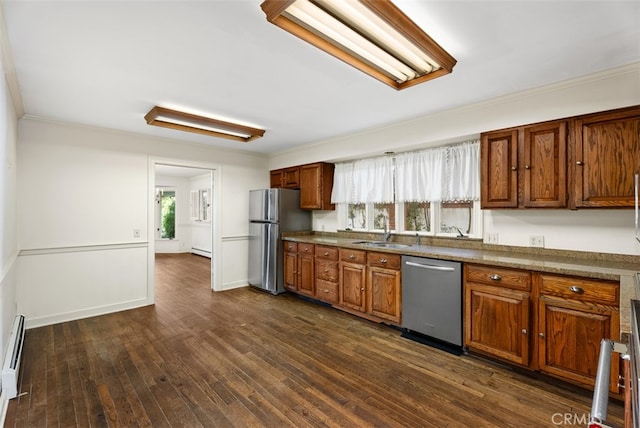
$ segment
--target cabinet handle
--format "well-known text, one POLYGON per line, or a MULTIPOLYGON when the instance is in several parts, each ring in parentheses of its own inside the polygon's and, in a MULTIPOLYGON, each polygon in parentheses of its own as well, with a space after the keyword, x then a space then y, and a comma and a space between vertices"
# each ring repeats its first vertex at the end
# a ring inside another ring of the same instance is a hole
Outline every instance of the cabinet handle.
POLYGON ((545 337, 544 333, 540 332, 539 335, 540 338, 544 338, 545 337))
POLYGON ((329 270, 330 269, 326 268, 325 267, 324 272, 328 272, 329 270))
POLYGON ((330 254, 328 252, 324 252, 324 256, 328 256, 330 254))
POLYGON ((309 250, 310 249, 306 248, 305 247, 304 252, 308 252, 309 250))
POLYGON ((350 254, 349 257, 350 259, 354 259, 355 257, 355 255, 354 254, 350 254))
POLYGON ((522 334, 525 335, 527 334, 527 330, 526 329, 522 329, 522 334))
POLYGON ((576 165, 581 166, 585 164, 581 161, 577 161, 576 164, 576 165))
POLYGON ((490 279, 493 280, 498 281, 502 279, 500 275, 496 274, 492 274, 491 276, 490 274, 490 279))
POLYGON ((573 286, 569 287, 569 289, 571 292, 579 294, 583 294, 584 293, 584 289, 580 287, 576 286, 573 286))
POLYGON ((326 289, 325 288, 324 293, 329 293, 329 291, 330 290, 326 289))
POLYGON ((365 291, 365 288, 361 288, 361 291, 365 291))
POLYGON ((381 260, 380 258, 380 263, 387 263, 387 259, 386 258, 382 258, 381 260))
POLYGON ((511 169, 512 171, 516 171, 517 169, 517 167, 516 166, 512 166, 511 169))
POLYGON ((293 246, 289 245, 291 246, 288 246, 288 249, 291 250, 293 249, 293 246))
POLYGON ((525 165, 525 169, 529 170, 531 168, 530 165, 525 165))

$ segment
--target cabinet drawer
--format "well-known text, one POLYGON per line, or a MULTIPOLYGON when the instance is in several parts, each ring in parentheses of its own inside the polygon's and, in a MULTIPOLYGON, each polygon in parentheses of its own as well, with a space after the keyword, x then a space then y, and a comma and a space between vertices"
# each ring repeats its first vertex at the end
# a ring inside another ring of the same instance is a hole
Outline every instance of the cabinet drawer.
POLYGON ((338 281, 339 274, 338 263, 337 261, 331 261, 316 259, 315 270, 317 279, 334 282, 338 281))
POLYGON ((305 254, 309 254, 313 255, 314 253, 314 244, 304 243, 298 243, 298 253, 305 254))
POLYGON ((315 254, 316 258, 338 261, 338 249, 335 247, 319 246, 319 245, 315 247, 315 254))
POLYGON ((585 301, 610 305, 619 306, 619 283, 612 281, 606 281, 592 280, 580 278, 550 275, 540 275, 540 294, 556 296, 567 298, 573 300, 585 301))
POLYGON ((299 245, 295 242, 293 242, 285 241, 284 244, 285 251, 289 252, 293 252, 293 253, 297 252, 298 246, 299 245))
POLYGON ((374 266, 386 268, 391 269, 399 270, 401 266, 401 256, 396 254, 383 253, 373 252, 369 252, 367 255, 367 264, 370 266, 374 266))
POLYGON ((489 266, 471 265, 465 265, 465 281, 471 282, 527 291, 531 291, 531 277, 529 272, 505 268, 498 268, 489 266))
POLYGON ((330 303, 338 304, 339 300, 339 290, 337 282, 324 281, 325 280, 318 279, 316 282, 315 297, 320 300, 330 303))
POLYGON ((341 248, 339 251, 340 260, 342 261, 360 264, 366 264, 366 253, 365 251, 349 249, 341 248))

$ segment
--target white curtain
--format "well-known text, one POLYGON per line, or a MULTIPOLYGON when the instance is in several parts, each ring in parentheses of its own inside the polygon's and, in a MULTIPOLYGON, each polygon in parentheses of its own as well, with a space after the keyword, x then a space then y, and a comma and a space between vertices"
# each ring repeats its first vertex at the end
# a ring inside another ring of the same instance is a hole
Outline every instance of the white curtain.
POLYGON ((437 148, 416 153, 405 153, 396 156, 396 201, 401 203, 408 202, 439 201, 442 197, 443 182, 446 158, 446 148, 437 148))
POLYGON ((394 172, 393 159, 389 157, 381 157, 336 164, 334 175, 334 186, 332 190, 332 203, 385 203, 457 201, 480 200, 480 157, 479 140, 453 146, 439 147, 418 152, 398 154, 395 158, 395 201, 394 197, 394 172))
POLYGON ((444 193, 444 201, 480 200, 480 150, 479 141, 475 141, 453 146, 447 148, 446 189, 443 189, 444 193))
POLYGON ((348 163, 340 163, 336 164, 334 174, 334 184, 331 197, 332 203, 391 203, 394 201, 393 186, 393 160, 389 157, 380 157, 376 158, 366 159, 348 163))

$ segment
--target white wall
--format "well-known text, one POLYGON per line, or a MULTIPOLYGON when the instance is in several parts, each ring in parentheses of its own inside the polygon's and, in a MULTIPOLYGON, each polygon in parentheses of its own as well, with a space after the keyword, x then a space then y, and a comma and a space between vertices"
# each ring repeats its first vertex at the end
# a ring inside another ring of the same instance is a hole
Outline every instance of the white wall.
MULTIPOLYGON (((478 137, 481 132, 640 104, 640 62, 604 72, 523 92, 381 128, 367 130, 360 133, 318 142, 283 152, 271 157, 269 167, 273 169, 319 161, 337 161, 382 155, 386 151, 399 151, 436 146, 478 137)), ((573 212, 565 210, 484 210, 484 237, 489 233, 498 233, 498 243, 505 245, 527 246, 530 235, 544 235, 546 248, 577 250, 639 255, 640 247, 633 238, 633 222, 631 210, 580 210, 573 212)), ((336 213, 313 212, 313 230, 335 231, 338 226, 336 213)))
POLYGON ((16 276, 17 268, 18 243, 17 238, 17 211, 16 207, 17 183, 16 173, 17 169, 17 125, 16 110, 8 92, 7 83, 3 75, 0 79, 0 358, 4 358, 8 339, 13 321, 17 311, 17 280, 16 276))
MULTIPOLYGON (((211 229, 212 223, 210 217, 208 221, 198 221, 192 220, 190 224, 191 236, 191 243, 189 248, 197 254, 207 256, 207 252, 210 257, 212 250, 212 236, 211 229)), ((211 207, 211 213, 214 207, 211 189, 212 177, 212 173, 208 173, 190 178, 189 183, 190 192, 206 189, 209 191, 211 207)))
POLYGON ((153 298, 152 275, 148 270, 148 248, 154 239, 148 235, 150 200, 154 190, 151 186, 149 168, 151 158, 189 162, 206 162, 220 165, 220 194, 222 209, 220 213, 221 252, 234 261, 230 266, 221 262, 221 290, 247 284, 247 279, 248 209, 245 202, 249 189, 268 186, 268 171, 264 157, 183 142, 23 117, 19 122, 18 165, 18 232, 20 252, 17 277, 19 310, 26 314, 29 327, 99 314, 152 303, 153 298), (225 244, 225 236, 236 237, 231 245, 225 244), (140 238, 133 238, 133 229, 141 230, 140 238))

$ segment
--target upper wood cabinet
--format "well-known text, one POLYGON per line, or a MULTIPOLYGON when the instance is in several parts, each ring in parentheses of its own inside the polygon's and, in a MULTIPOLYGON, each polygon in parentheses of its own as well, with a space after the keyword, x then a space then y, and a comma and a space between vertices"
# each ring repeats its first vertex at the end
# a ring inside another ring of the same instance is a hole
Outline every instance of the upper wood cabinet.
POLYGON ((574 132, 575 148, 571 165, 575 172, 573 207, 577 208, 592 207, 634 207, 634 175, 640 168, 640 107, 633 107, 580 117, 575 121, 574 132))
POLYGON ((331 203, 331 193, 333 185, 333 181, 334 165, 329 163, 315 163, 306 165, 300 166, 300 207, 303 209, 328 210, 335 210, 335 205, 331 203))
POLYGON ((274 170, 270 171, 270 188, 279 188, 298 189, 300 186, 300 167, 296 166, 282 169, 274 170))
POLYGON ((334 164, 322 162, 274 170, 270 171, 270 188, 279 188, 300 189, 300 208, 314 210, 335 210, 335 205, 331 203, 331 195, 333 184, 334 164))
POLYGON ((481 141, 481 208, 517 208, 518 201, 518 130, 507 130, 482 134, 481 141))
POLYGON ((564 120, 530 126, 491 132, 482 134, 481 145, 481 208, 549 208, 565 207, 567 202, 566 156, 567 150, 567 124, 564 120))
POLYGON ((525 126, 483 133, 481 137, 481 208, 606 208, 634 206, 634 174, 640 170, 640 106, 627 108, 525 126))

